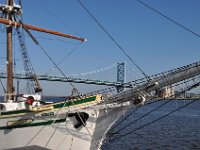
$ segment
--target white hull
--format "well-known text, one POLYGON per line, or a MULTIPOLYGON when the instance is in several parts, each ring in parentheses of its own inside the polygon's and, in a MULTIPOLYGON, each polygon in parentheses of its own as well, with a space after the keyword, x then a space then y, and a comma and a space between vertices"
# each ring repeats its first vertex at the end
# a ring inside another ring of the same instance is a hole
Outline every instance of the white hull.
POLYGON ((66 119, 66 122, 54 124, 46 126, 28 127, 21 128, 9 129, 0 130, 0 141, 1 149, 6 149, 23 147, 27 146, 36 145, 44 148, 56 150, 79 150, 81 147, 81 150, 95 150, 100 149, 102 143, 105 135, 112 125, 124 112, 122 107, 115 108, 106 108, 95 110, 97 109, 83 109, 78 111, 85 112, 89 114, 89 118, 86 123, 85 127, 83 126, 77 129, 74 128, 75 118, 66 119))

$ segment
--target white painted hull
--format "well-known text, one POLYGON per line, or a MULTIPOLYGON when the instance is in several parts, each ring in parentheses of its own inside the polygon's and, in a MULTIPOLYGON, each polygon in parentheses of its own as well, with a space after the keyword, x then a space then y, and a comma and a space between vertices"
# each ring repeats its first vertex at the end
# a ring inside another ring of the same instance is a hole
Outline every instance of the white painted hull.
POLYGON ((21 128, 9 129, 0 130, 0 141, 1 149, 6 149, 23 147, 27 146, 36 145, 44 148, 56 150, 80 150, 78 149, 85 150, 90 150, 88 149, 95 150, 100 149, 105 134, 116 120, 124 113, 122 107, 115 108, 106 108, 95 110, 97 109, 83 109, 78 112, 84 112, 88 113, 90 117, 87 121, 85 126, 75 129, 74 126, 75 118, 66 119, 66 122, 54 124, 46 126, 28 127, 21 128))

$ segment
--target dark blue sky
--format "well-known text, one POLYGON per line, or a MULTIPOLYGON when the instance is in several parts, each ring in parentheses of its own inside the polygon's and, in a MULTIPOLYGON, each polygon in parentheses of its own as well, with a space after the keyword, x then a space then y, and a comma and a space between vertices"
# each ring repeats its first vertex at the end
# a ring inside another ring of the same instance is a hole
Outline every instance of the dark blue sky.
MULTIPOLYGON (((199 61, 200 51, 200 38, 181 28, 175 24, 157 14, 151 10, 146 8, 135 0, 80 0, 90 11, 101 24, 136 63, 148 75, 179 67, 194 62, 199 61)), ((76 0, 61 0, 57 1, 49 0, 22 0, 24 12, 24 23, 35 25, 87 38, 87 42, 80 44, 79 42, 50 35, 32 32, 37 38, 48 53, 58 64, 62 60, 59 66, 66 75, 77 74, 84 72, 88 72, 99 69, 118 62, 126 61, 130 69, 137 69, 122 52, 91 18, 76 0), (69 57, 65 58, 73 48, 77 48, 69 57)), ((146 3, 172 19, 187 27, 196 33, 200 35, 200 0, 142 0, 146 3)), ((27 38, 26 42, 31 54, 31 59, 36 70, 39 74, 54 73, 59 73, 52 69, 53 65, 39 48, 33 44, 31 40, 27 38)), ((18 49, 15 56, 20 59, 20 56, 17 57, 18 49)), ((50 93, 51 89, 45 93, 50 93)), ((5 46, 1 43, 1 47, 5 46)), ((65 85, 63 90, 65 93, 65 85)), ((5 2, 1 0, 0 3, 5 2)), ((18 48, 16 43, 16 49, 18 48)))

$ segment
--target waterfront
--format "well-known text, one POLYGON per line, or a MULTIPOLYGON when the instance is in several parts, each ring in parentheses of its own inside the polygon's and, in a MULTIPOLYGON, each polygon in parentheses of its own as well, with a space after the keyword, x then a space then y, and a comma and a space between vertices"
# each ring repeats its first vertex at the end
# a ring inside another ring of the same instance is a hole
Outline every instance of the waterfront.
MULTIPOLYGON (((153 150, 157 149, 164 150, 187 150, 200 149, 200 109, 200 101, 196 101, 188 106, 150 125, 146 127, 136 131, 128 135, 110 143, 108 142, 103 145, 102 149, 105 150, 109 149, 110 150, 119 150, 123 149, 130 150, 148 150, 152 149, 153 150)), ((192 100, 172 100, 171 102, 160 108, 149 115, 148 115, 139 121, 128 127, 128 129, 123 132, 120 132, 120 135, 130 131, 135 129, 146 123, 150 122, 155 119, 164 115, 190 102, 192 100)), ((145 106, 134 113, 125 123, 120 125, 118 128, 120 128, 126 124, 127 124, 143 115, 147 113, 165 101, 160 101, 160 102, 153 104, 145 106)))

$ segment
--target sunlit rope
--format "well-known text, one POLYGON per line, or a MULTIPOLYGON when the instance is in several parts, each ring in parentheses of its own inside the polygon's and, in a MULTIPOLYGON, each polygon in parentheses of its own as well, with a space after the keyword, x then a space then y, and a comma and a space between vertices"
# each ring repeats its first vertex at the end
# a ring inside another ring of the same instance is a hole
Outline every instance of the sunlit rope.
POLYGON ((62 144, 62 142, 63 144, 67 137, 67 134, 63 139, 58 145, 56 148, 56 150, 60 149, 59 148, 62 144))
MULTIPOLYGON (((26 145, 29 145, 40 133, 46 126, 43 126, 31 139, 26 145)), ((52 126, 56 121, 59 115, 58 112, 59 114, 60 110, 66 106, 67 101, 66 101, 63 106, 63 107, 58 109, 56 117, 56 119, 54 119, 51 125, 52 126)), ((45 147, 46 147, 55 133, 58 127, 58 125, 56 128, 49 139, 45 145, 45 147)), ((69 108, 68 113, 70 110, 69 108)))
MULTIPOLYGON (((74 105, 73 106, 77 113, 83 125, 86 129, 91 138, 91 134, 89 130, 86 125, 82 119, 82 118, 77 110, 75 105, 74 105)), ((47 146, 51 140, 58 128, 60 124, 58 124, 56 128, 54 130, 51 136, 47 142, 45 146, 46 148, 47 146)), ((59 115, 60 114, 58 114, 61 109, 61 108, 60 108, 57 113, 56 119, 52 122, 51 126, 54 124, 59 115)), ((63 108, 64 108, 66 104, 68 104, 68 102, 65 102, 65 103, 62 108, 63 108)), ((74 98, 73 100, 72 98, 71 102, 74 104, 74 98)), ((67 113, 68 114, 70 110, 70 108, 67 113)), ((71 132, 72 136, 73 136, 73 135, 71 132)), ((69 109, 69 106, 68 107, 69 109)))
POLYGON ((58 123, 54 130, 49 139, 45 145, 45 149, 47 146, 50 142, 57 130, 60 125, 60 123, 58 123))
MULTIPOLYGON (((87 131, 90 136, 91 139, 92 135, 90 131, 84 122, 78 111, 76 107, 74 105, 74 109, 76 110, 76 114, 77 112, 79 119, 80 117, 81 122, 87 131)), ((74 103, 74 101, 72 100, 73 105, 74 103)))
MULTIPOLYGON (((57 130, 60 124, 61 123, 59 123, 54 130, 51 136, 47 142, 45 146, 45 149, 49 143, 57 130)), ((59 115, 60 110, 66 106, 67 103, 68 105, 69 100, 68 102, 66 101, 63 106, 63 107, 58 110, 57 113, 56 120, 55 118, 51 125, 52 126, 56 121, 59 115)), ((81 120, 81 121, 90 135, 91 135, 91 134, 86 126, 78 112, 77 113, 78 115, 81 120)), ((70 111, 69 104, 68 106, 68 110, 66 114, 68 114, 70 111)), ((71 100, 74 105, 74 100, 73 99, 71 100)), ((72 106, 74 107, 75 110, 76 108, 76 106, 72 106)), ((71 132, 70 134, 73 136, 73 135, 71 132)))
POLYGON ((25 146, 28 146, 30 143, 31 145, 31 143, 39 134, 45 127, 46 126, 42 126, 40 129, 40 131, 39 129, 37 133, 36 131, 36 134, 27 142, 25 146))
MULTIPOLYGON (((58 124, 57 125, 53 132, 51 136, 47 142, 45 146, 45 149, 50 142, 57 130, 60 125, 60 123, 58 124)), ((57 113, 56 119, 52 122, 51 126, 54 124, 59 115, 60 114, 58 114, 61 109, 61 108, 60 108, 57 113)), ((80 119, 81 119, 81 121, 84 125, 85 127, 85 124, 82 119, 78 113, 78 111, 77 114, 78 114, 80 119)), ((68 110, 66 114, 68 114, 70 111, 70 109, 68 105, 68 110)), ((68 129, 68 131, 72 136, 73 137, 74 136, 73 133, 71 133, 68 129)), ((65 103, 62 108, 63 108, 66 106, 67 102, 65 102, 65 103)), ((73 103, 74 104, 73 100, 71 100, 73 103)), ((73 106, 74 108, 76 107, 74 106, 73 106)), ((64 137, 67 138, 67 137, 68 136, 64 137)), ((88 131, 87 127, 86 128, 88 131)))

